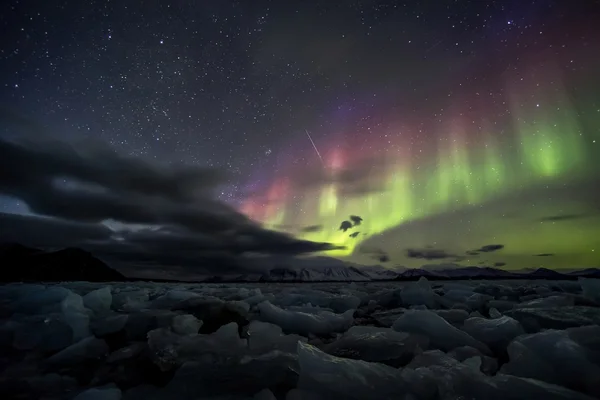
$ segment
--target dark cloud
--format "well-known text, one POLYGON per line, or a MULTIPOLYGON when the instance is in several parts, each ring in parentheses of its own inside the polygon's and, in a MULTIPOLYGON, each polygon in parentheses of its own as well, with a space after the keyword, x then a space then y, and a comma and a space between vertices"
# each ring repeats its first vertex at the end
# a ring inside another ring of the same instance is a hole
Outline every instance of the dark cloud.
POLYGON ((390 261, 390 256, 383 250, 379 248, 362 246, 357 249, 361 253, 370 255, 373 258, 379 261, 380 262, 386 262, 390 261))
POLYGON ((318 232, 322 230, 324 226, 320 225, 310 225, 312 226, 308 226, 301 228, 301 232, 307 232, 305 233, 314 232, 318 232))
POLYGON ((0 139, 0 193, 24 200, 32 212, 49 218, 3 214, 0 232, 0 240, 21 242, 38 246, 66 246, 81 245, 120 260, 144 262, 148 261, 199 263, 201 259, 230 260, 249 252, 272 254, 303 254, 337 248, 331 244, 297 240, 286 234, 267 230, 227 205, 213 199, 212 192, 223 182, 224 174, 214 170, 181 166, 160 166, 121 156, 102 146, 76 146, 55 142, 39 144, 21 142, 17 143, 0 139), (160 226, 162 229, 147 229, 135 232, 114 232, 100 222, 107 220, 146 226, 160 226))
POLYGON ((420 268, 424 270, 433 271, 450 270, 455 269, 462 268, 462 266, 458 264, 454 263, 442 263, 438 264, 426 264, 421 266, 420 268))
POLYGON ((357 226, 361 224, 363 220, 360 216, 352 215, 349 218, 351 222, 352 222, 354 226, 357 226))
POLYGON ((587 216, 586 214, 561 214, 557 215, 547 216, 539 219, 541 220, 539 221, 546 222, 555 222, 572 220, 579 219, 583 218, 587 216))
POLYGON ((425 248, 426 249, 407 249, 406 252, 407 257, 411 258, 420 259, 425 259, 429 260, 451 258, 456 257, 456 256, 445 251, 441 249, 425 248))
POLYGON ((380 262, 384 263, 390 261, 390 257, 386 254, 379 254, 377 258, 380 262))
POLYGON ((504 262, 496 262, 492 265, 494 265, 494 267, 501 267, 506 265, 506 263, 504 262))
POLYGON ((547 257, 554 256, 554 254, 552 253, 540 253, 542 254, 537 254, 534 256, 541 257, 547 257))
POLYGON ((353 227, 352 222, 344 220, 346 221, 342 221, 342 222, 340 225, 339 230, 341 230, 345 232, 349 229, 350 229, 353 227))
POLYGON ((479 252, 485 252, 485 253, 497 251, 503 249, 505 246, 501 244, 488 244, 490 245, 485 245, 474 251, 479 252))
POLYGON ((354 238, 356 238, 359 234, 361 232, 355 232, 351 234, 350 233, 349 237, 354 238))
POLYGON ((469 251, 464 252, 468 255, 475 256, 481 254, 477 251, 472 251, 473 250, 469 251))
POLYGON ((18 215, 14 214, 0 213, 0 242, 16 242, 38 247, 58 247, 75 246, 97 241, 106 241, 110 239, 112 232, 108 227, 100 224, 93 224, 68 221, 46 217, 18 215))

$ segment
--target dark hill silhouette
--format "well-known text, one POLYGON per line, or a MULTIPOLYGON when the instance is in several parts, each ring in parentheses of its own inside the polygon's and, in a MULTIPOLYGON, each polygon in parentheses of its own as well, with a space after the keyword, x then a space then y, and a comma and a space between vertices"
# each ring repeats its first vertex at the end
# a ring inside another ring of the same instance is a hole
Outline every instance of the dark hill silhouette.
POLYGON ((0 245, 0 282, 6 282, 59 281, 89 281, 93 282, 120 281, 127 280, 124 276, 101 261, 88 252, 77 248, 67 248, 62 250, 49 252, 16 244, 0 245))

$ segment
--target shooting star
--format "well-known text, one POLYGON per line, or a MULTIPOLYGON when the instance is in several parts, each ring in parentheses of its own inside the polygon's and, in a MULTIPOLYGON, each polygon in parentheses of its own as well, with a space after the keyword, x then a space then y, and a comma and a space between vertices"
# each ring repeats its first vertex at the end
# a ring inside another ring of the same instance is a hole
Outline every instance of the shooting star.
POLYGON ((325 166, 324 160, 322 159, 321 155, 318 150, 313 140, 308 131, 308 130, 305 129, 305 131, 309 139, 312 144, 313 148, 315 149, 316 153, 318 156, 323 166, 325 166))

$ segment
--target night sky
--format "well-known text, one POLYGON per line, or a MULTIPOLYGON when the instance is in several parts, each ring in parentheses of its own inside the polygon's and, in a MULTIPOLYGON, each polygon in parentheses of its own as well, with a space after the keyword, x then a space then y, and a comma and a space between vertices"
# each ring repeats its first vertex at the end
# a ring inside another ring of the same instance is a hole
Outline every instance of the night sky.
MULTIPOLYGON (((378 1, 215 1, 211 2, 175 1, 4 1, 0 7, 2 140, 106 144, 121 157, 134 157, 137 162, 176 168, 183 165, 226 174, 210 190, 211 201, 240 212, 265 227, 300 239, 346 247, 322 253, 361 263, 416 267, 426 264, 496 266, 511 269, 534 267, 562 268, 600 266, 600 2, 591 0, 423 1, 392 2, 378 1), (353 214, 363 221, 347 230, 338 229, 353 214)), ((0 211, 6 214, 46 215, 77 222, 103 222, 38 205, 19 188, 14 175, 10 184, 1 185, 0 211)), ((139 224, 160 222, 106 214, 106 219, 139 224)))

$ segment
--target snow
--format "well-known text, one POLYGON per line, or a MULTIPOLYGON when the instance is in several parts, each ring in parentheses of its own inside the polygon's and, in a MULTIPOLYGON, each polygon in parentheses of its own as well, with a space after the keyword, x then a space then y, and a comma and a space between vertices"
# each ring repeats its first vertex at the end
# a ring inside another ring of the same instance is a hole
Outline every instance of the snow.
POLYGON ((448 400, 453 399, 587 399, 600 397, 600 305, 595 293, 597 280, 561 281, 500 281, 430 282, 423 278, 416 282, 284 283, 209 284, 132 282, 104 284, 81 282, 42 285, 14 284, 0 286, 0 392, 11 398, 164 400, 173 399, 372 399, 448 400))

